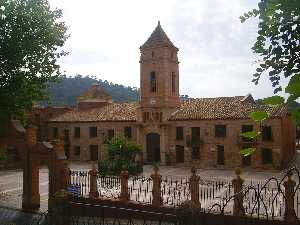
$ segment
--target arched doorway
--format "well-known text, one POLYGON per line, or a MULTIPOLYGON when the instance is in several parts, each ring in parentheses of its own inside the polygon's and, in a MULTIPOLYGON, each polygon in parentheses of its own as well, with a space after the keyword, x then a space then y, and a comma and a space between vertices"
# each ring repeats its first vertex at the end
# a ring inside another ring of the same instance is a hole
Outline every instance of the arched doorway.
POLYGON ((156 133, 148 133, 146 137, 147 155, 147 161, 150 162, 159 162, 160 160, 160 135, 156 133))

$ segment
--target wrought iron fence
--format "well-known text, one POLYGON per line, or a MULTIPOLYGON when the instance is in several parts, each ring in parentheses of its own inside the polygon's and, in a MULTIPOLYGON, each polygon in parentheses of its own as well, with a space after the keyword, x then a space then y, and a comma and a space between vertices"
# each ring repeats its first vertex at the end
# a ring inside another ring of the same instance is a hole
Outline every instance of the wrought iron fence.
POLYGON ((128 182, 128 188, 130 199, 130 200, 135 201, 141 203, 146 203, 151 204, 152 202, 152 194, 153 182, 151 178, 152 177, 138 176, 134 176, 136 177, 131 177, 128 182))
POLYGON ((121 182, 120 177, 116 176, 103 176, 99 174, 98 177, 97 181, 99 196, 105 198, 119 199, 121 188, 121 182))
MULTIPOLYGON (((241 192, 235 193, 233 183, 229 181, 204 180, 200 179, 199 184, 199 201, 203 209, 210 213, 224 214, 233 214, 234 203, 238 194, 243 200, 241 207, 245 215, 257 218, 278 219, 282 219, 284 215, 286 203, 285 182, 291 173, 295 174, 294 201, 294 207, 297 218, 300 218, 300 190, 299 179, 300 181, 299 169, 293 168, 283 173, 277 178, 273 177, 263 182, 254 182, 250 181, 244 182, 243 188, 241 192)), ((161 195, 164 206, 177 207, 186 201, 191 200, 191 186, 189 178, 176 179, 169 177, 163 177, 161 181, 161 195)), ((153 196, 153 182, 152 177, 138 176, 128 178, 128 191, 130 200, 142 203, 151 204, 153 196)), ((99 176, 97 180, 98 189, 100 197, 111 198, 116 199, 120 197, 121 187, 121 178, 112 176, 99 176)), ((71 182, 80 185, 82 195, 87 195, 89 188, 89 172, 71 171, 71 182)))
POLYGON ((175 207, 181 205, 182 203, 191 199, 189 178, 177 179, 173 179, 169 177, 167 177, 163 179, 162 178, 161 189, 163 200, 163 204, 175 207))
POLYGON ((298 219, 300 215, 300 182, 299 184, 300 176, 299 169, 293 168, 285 172, 282 177, 272 177, 268 179, 263 182, 251 182, 245 185, 244 186, 241 192, 227 196, 223 196, 220 200, 208 208, 207 212, 217 213, 224 214, 233 214, 233 210, 234 200, 237 198, 241 198, 242 200, 239 205, 240 205, 240 210, 242 210, 246 216, 257 218, 263 218, 269 220, 280 220, 284 218, 284 214, 286 209, 287 196, 286 194, 285 183, 293 173, 295 180, 295 184, 293 196, 294 198, 294 205, 295 213, 298 219))
POLYGON ((76 171, 72 170, 71 172, 70 170, 70 180, 71 184, 75 185, 79 187, 80 187, 80 195, 84 196, 88 195, 89 191, 90 183, 90 176, 88 171, 76 171))

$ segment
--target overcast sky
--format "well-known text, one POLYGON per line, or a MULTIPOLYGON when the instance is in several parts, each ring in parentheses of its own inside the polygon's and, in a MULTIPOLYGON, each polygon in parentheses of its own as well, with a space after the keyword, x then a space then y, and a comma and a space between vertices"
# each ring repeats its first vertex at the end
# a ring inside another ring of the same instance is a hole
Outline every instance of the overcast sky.
POLYGON ((129 86, 139 87, 139 48, 148 38, 160 20, 163 28, 173 43, 179 48, 180 74, 180 94, 187 94, 192 97, 209 97, 243 95, 251 92, 256 99, 272 95, 272 87, 267 78, 261 80, 258 87, 251 83, 252 74, 256 67, 254 63, 256 56, 252 53, 251 48, 256 37, 257 25, 257 20, 253 19, 243 24, 239 20, 239 16, 251 9, 256 7, 258 0, 134 0, 111 0, 107 1, 101 0, 50 0, 51 6, 62 8, 64 13, 64 19, 69 27, 70 36, 64 48, 71 53, 60 62, 68 77, 75 74, 94 75, 104 80, 129 86))

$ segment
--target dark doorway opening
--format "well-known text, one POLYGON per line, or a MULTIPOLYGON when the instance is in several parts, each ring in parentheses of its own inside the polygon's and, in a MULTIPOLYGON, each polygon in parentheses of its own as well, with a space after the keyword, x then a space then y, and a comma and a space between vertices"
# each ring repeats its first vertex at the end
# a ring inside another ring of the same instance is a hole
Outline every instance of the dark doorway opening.
POLYGON ((218 145, 217 148, 217 161, 218 165, 224 165, 225 161, 224 150, 224 146, 222 145, 218 145))
POLYGON ((184 146, 180 145, 176 145, 176 162, 179 163, 184 163, 184 146))
POLYGON ((90 151, 91 161, 97 161, 98 159, 98 145, 90 145, 90 151))
POLYGON ((156 133, 150 133, 146 136, 147 148, 147 161, 150 162, 158 162, 161 160, 160 155, 160 135, 156 133))

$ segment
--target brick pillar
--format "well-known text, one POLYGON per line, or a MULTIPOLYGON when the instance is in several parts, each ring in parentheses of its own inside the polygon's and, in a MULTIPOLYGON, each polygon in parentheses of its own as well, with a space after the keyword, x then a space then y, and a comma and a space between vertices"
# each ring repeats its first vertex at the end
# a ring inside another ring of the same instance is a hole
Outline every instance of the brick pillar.
POLYGON ((163 200, 161 196, 161 177, 162 177, 158 172, 158 168, 156 165, 154 168, 154 174, 151 175, 151 177, 153 182, 152 199, 152 204, 155 206, 161 206, 163 204, 163 200))
POLYGON ((32 147, 36 145, 37 143, 37 127, 33 126, 34 125, 30 125, 26 130, 26 142, 29 147, 32 147))
POLYGON ((62 170, 62 175, 61 188, 66 190, 67 188, 70 184, 71 183, 70 170, 67 164, 65 164, 64 168, 62 170))
POLYGON ((125 202, 129 200, 128 183, 128 181, 129 175, 127 170, 122 170, 120 177, 121 179, 121 189, 120 200, 125 202))
POLYGON ((289 172, 287 180, 284 182, 285 192, 285 207, 284 220, 288 223, 292 223, 297 221, 297 218, 294 207, 294 191, 296 184, 296 183, 292 178, 292 174, 293 173, 289 172))
POLYGON ((196 175, 196 171, 194 167, 193 166, 191 170, 192 174, 189 181, 190 181, 191 200, 194 204, 199 205, 200 205, 199 198, 199 183, 200 177, 196 175))
POLYGON ((236 174, 236 178, 232 180, 232 184, 234 189, 234 197, 233 214, 235 216, 244 216, 245 214, 245 210, 243 204, 243 199, 244 197, 242 191, 244 180, 240 177, 241 171, 240 169, 236 169, 235 174, 236 174))
POLYGON ((94 198, 95 198, 99 197, 98 186, 97 184, 98 172, 96 168, 95 163, 93 163, 93 167, 92 168, 89 172, 90 178, 90 184, 89 197, 94 198))

